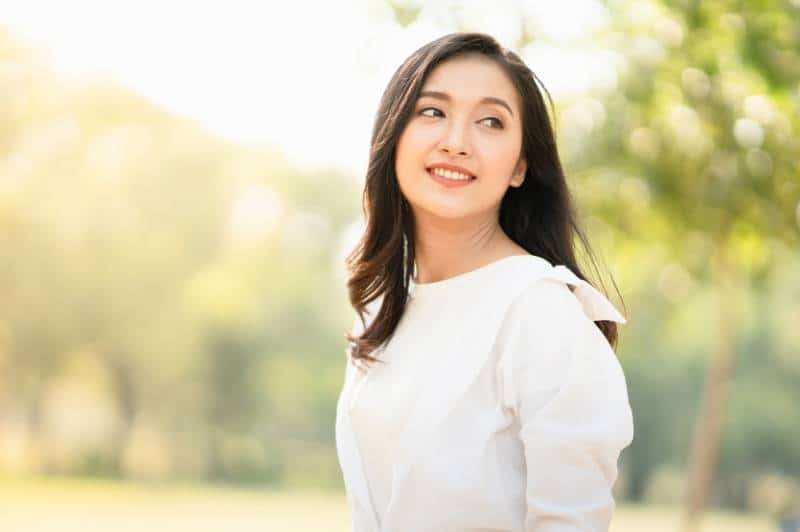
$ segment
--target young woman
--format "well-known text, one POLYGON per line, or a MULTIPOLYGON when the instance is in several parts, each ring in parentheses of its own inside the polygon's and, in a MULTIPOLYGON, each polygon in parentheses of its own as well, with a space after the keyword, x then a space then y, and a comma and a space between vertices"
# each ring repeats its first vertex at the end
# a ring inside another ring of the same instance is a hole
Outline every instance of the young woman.
POLYGON ((613 350, 622 316, 604 295, 585 280, 574 258, 573 233, 578 235, 592 254, 577 224, 546 109, 532 72, 517 55, 483 33, 456 33, 439 38, 416 51, 397 69, 382 98, 374 125, 368 173, 363 196, 367 230, 347 261, 349 297, 357 315, 349 340, 346 378, 337 404, 336 442, 355 532, 607 531, 615 504, 612 494, 620 451, 633 441, 633 423, 624 374, 613 350))

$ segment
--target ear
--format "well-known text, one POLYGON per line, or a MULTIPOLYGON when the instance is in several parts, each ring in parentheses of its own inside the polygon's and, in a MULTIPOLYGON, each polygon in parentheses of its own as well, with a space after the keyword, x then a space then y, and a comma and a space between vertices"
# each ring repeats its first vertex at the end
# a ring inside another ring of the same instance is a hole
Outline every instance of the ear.
POLYGON ((512 176, 511 182, 511 186, 517 187, 521 186, 525 178, 525 174, 527 169, 527 164, 524 159, 520 159, 514 172, 512 176))

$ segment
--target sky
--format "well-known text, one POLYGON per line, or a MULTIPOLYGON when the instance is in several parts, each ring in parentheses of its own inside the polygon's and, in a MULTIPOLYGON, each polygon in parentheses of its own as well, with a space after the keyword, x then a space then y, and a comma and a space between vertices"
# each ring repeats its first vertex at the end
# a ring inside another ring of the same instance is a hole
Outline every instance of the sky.
POLYGON ((604 51, 583 46, 608 18, 604 6, 594 0, 562 0, 558 2, 499 0, 491 2, 436 0, 422 4, 411 0, 404 3, 423 6, 417 21, 405 28, 398 24, 386 2, 379 0, 265 2, 230 0, 224 2, 73 0, 66 2, 35 0, 0 2, 0 23, 32 47, 63 78, 112 77, 167 110, 191 117, 225 139, 246 143, 266 143, 276 146, 292 163, 303 167, 330 166, 361 176, 366 169, 372 123, 379 99, 394 70, 418 47, 463 25, 493 34, 503 45, 515 42, 523 28, 519 20, 527 20, 528 29, 541 37, 537 45, 521 52, 555 99, 599 87, 612 88, 616 78, 614 62, 604 51))

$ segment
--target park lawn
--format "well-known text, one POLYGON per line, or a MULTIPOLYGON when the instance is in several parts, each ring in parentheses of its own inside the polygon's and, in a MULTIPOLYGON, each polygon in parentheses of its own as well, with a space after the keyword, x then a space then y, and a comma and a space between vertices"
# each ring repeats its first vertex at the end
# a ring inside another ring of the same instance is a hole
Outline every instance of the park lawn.
MULTIPOLYGON (((102 480, 50 477, 32 479, 0 478, 0 530, 4 532, 126 532, 130 531, 209 532, 293 532, 312 531, 345 532, 350 530, 348 509, 343 495, 312 491, 294 492, 202 485, 148 484, 102 480)), ((680 511, 669 507, 636 506, 619 504, 612 523, 611 532, 676 532, 680 511)), ((772 532, 777 528, 766 517, 712 512, 704 518, 700 532, 772 532)))

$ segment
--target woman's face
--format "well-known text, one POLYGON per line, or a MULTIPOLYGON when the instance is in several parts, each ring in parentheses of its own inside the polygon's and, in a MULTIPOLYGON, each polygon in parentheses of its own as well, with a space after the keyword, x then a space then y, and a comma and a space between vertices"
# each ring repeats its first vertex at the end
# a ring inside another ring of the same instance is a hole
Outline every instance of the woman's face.
POLYGON ((395 167, 400 189, 414 211, 445 218, 461 218, 484 214, 496 217, 502 199, 509 186, 521 186, 527 164, 521 158, 522 130, 518 97, 515 87, 498 65, 484 55, 470 54, 452 57, 436 66, 426 80, 409 121, 398 140, 395 167), (457 165, 475 177, 468 181, 455 181, 434 177, 429 169, 441 164, 457 165))

